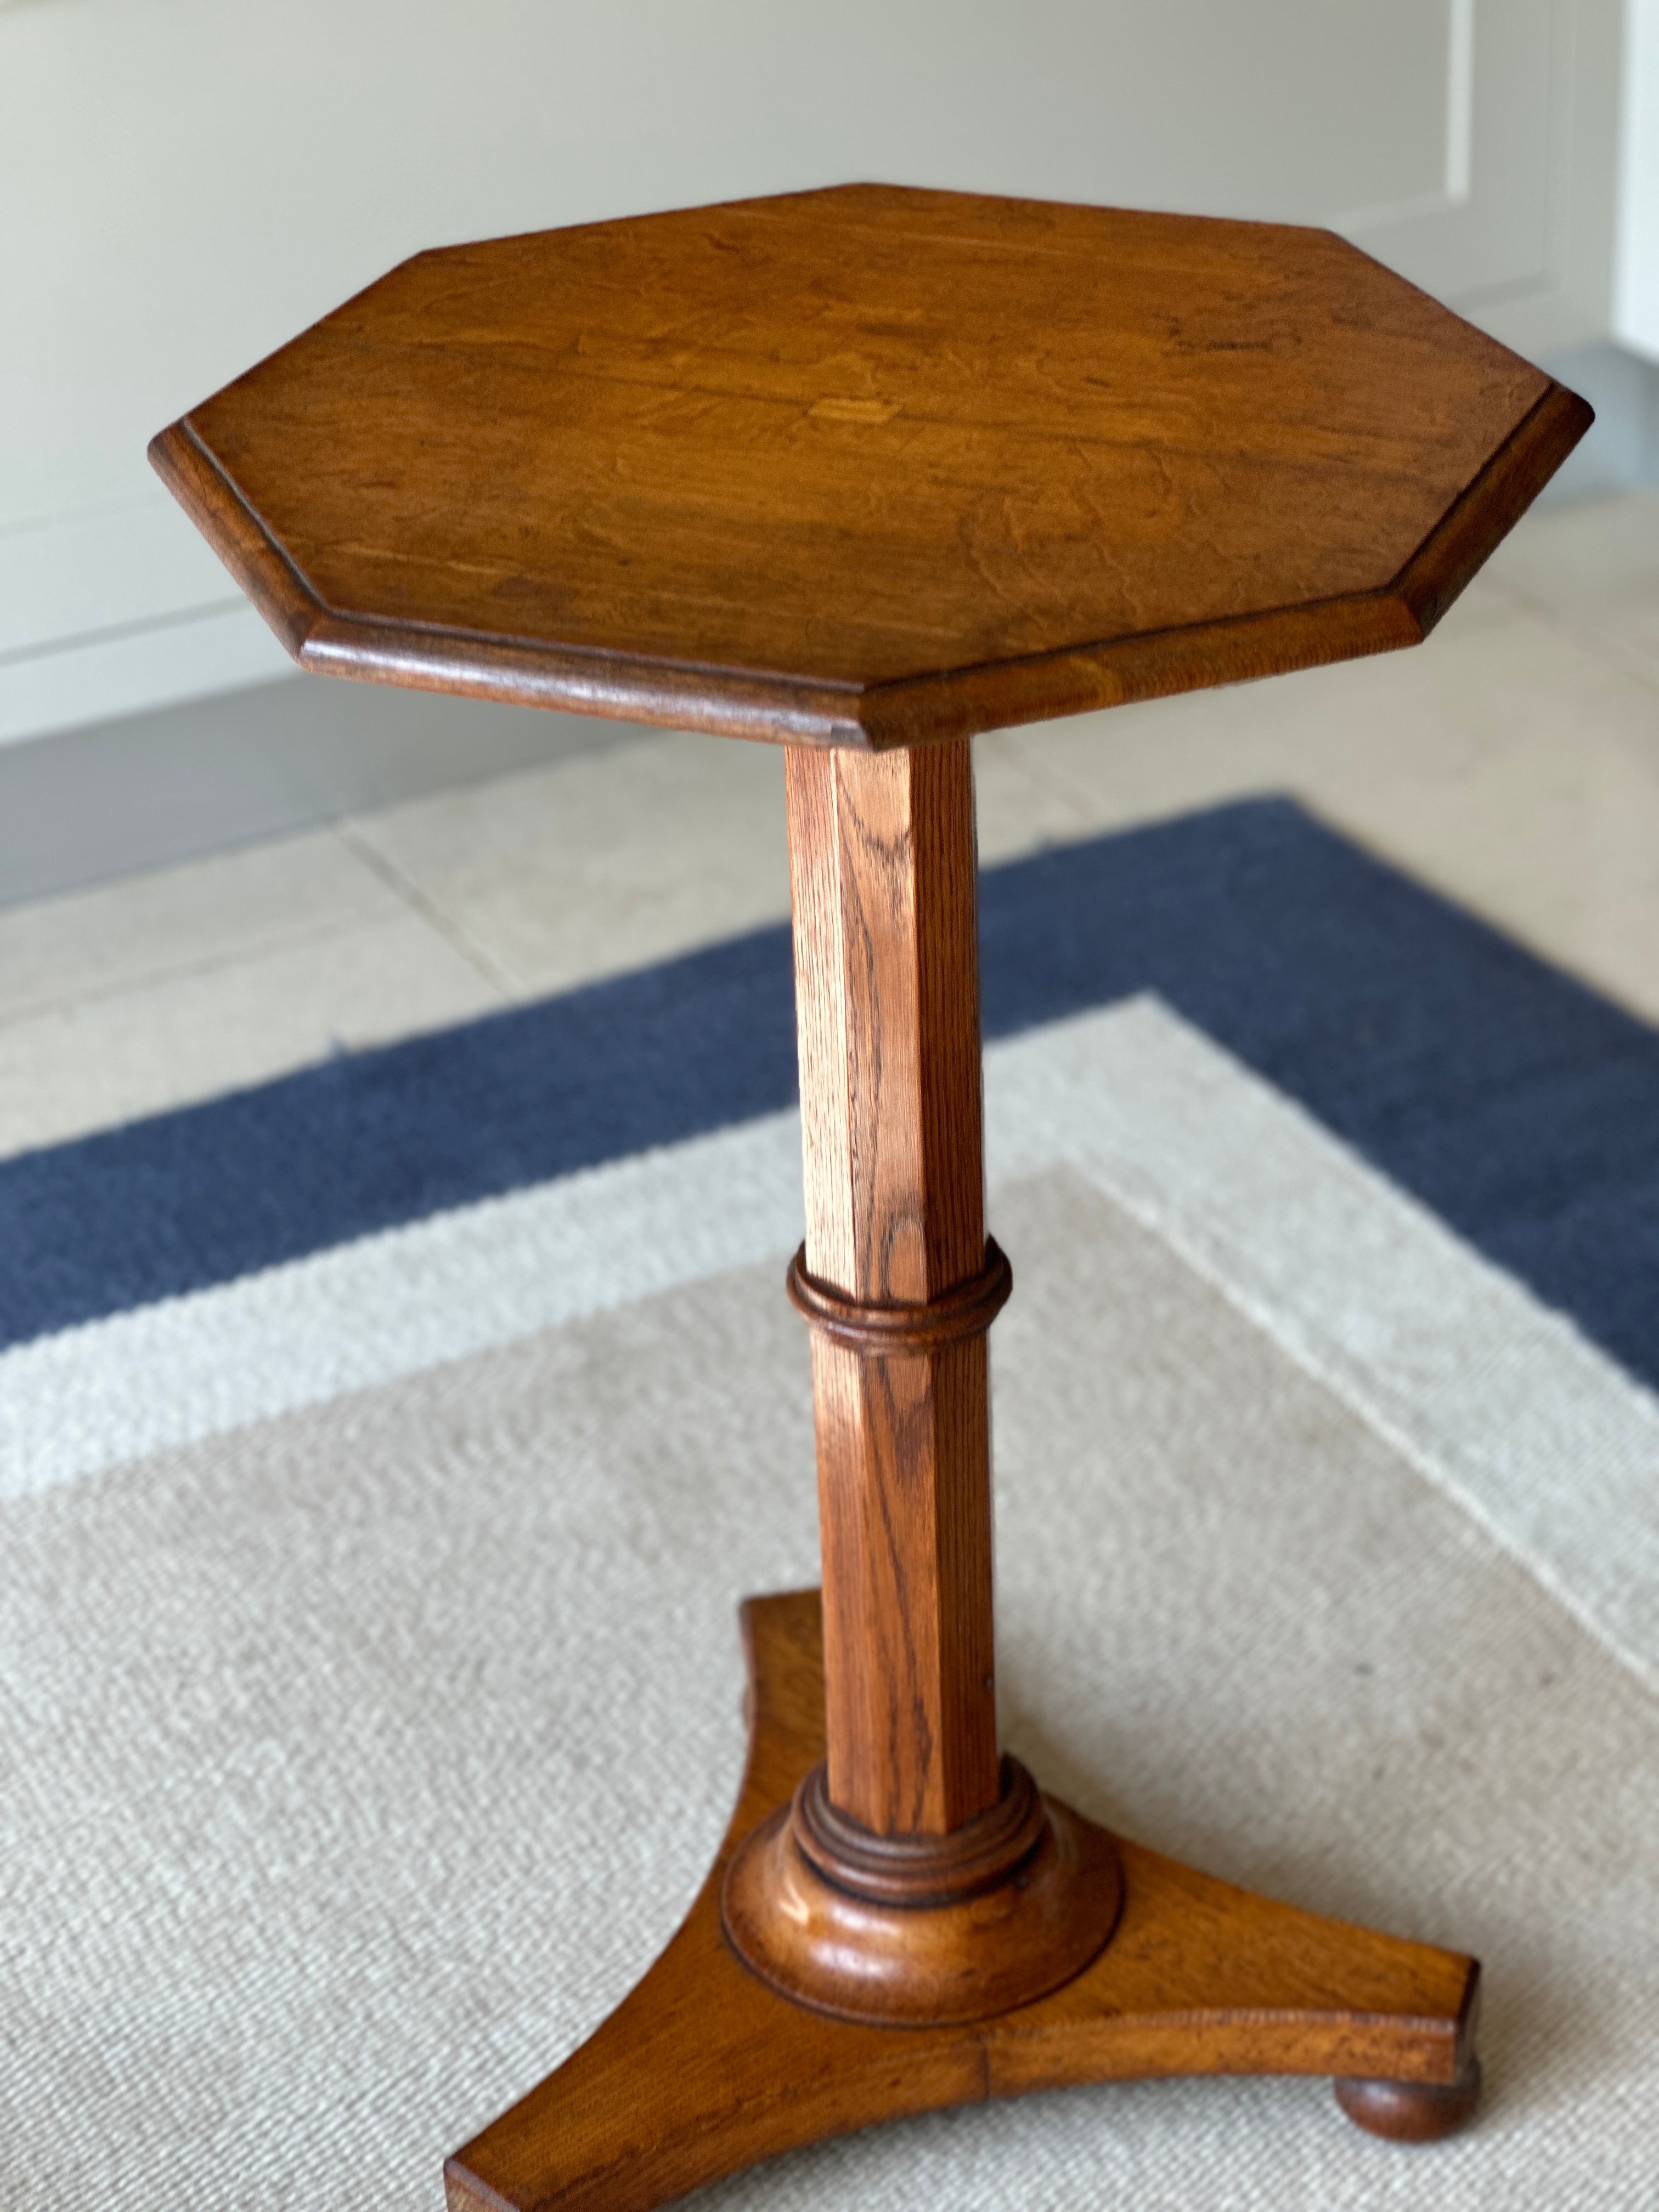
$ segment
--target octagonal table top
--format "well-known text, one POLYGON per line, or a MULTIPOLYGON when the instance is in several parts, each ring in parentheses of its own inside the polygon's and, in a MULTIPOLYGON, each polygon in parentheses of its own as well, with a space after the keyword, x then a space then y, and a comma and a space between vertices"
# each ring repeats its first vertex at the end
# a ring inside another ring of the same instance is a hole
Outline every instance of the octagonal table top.
POLYGON ((1321 230, 860 185, 550 231, 426 252, 402 264, 159 435, 154 462, 297 659, 311 669, 750 737, 887 748, 1275 672, 1418 641, 1554 471, 1592 419, 1585 403, 1350 245, 1321 230))

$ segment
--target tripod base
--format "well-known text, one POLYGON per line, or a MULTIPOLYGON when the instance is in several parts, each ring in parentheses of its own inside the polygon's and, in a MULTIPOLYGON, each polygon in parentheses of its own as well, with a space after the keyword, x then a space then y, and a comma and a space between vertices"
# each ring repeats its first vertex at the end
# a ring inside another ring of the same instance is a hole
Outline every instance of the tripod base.
POLYGON ((450 2212, 645 2212, 762 2159, 881 2120, 1028 2090, 1121 2079, 1200 2074, 1334 2075, 1342 2109, 1362 2128, 1402 2141, 1446 2135, 1469 2118, 1480 2082, 1472 2046, 1480 1967, 1468 1958, 1313 1917, 1210 1879, 1065 1815, 1099 1842, 1097 1863, 1122 1881, 1121 1915, 1105 1948, 1060 1989, 994 2016, 957 2024, 875 2026, 833 2018, 781 1995, 738 1960, 722 1927, 721 1894, 728 1868, 752 1832, 775 1818, 823 1751, 821 1631, 816 1590, 750 1600, 742 1611, 750 1672, 750 1752, 738 1804, 714 1867, 679 1931, 635 1990, 568 2061, 446 2163, 450 2212))

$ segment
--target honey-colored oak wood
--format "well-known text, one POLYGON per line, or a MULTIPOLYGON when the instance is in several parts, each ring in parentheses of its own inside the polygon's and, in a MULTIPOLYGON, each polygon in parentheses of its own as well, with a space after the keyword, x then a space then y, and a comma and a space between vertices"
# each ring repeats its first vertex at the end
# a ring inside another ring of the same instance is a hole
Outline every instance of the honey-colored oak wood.
POLYGON ((828 1773, 831 1800, 872 1831, 943 1834, 993 1806, 1000 1791, 994 1698, 988 1414, 985 1334, 994 1304, 924 1343, 890 1328, 982 1274, 985 1261, 972 766, 968 744, 878 757, 791 747, 786 758, 806 1210, 805 1261, 796 1284, 813 1326, 812 1352, 828 1662, 828 1773), (877 1333, 858 1334, 865 1308, 877 1333))
POLYGON ((1122 1907, 1121 1868, 1112 1839, 1060 1802, 1044 1798, 1023 1769, 1007 1761, 1006 1798, 945 1839, 931 1837, 882 1838, 861 1830, 829 1802, 823 1764, 810 1768, 790 1800, 753 1829, 732 1856, 721 1886, 721 1919, 727 1939, 745 1965, 787 1998, 841 2019, 890 2027, 950 2025, 1002 2014, 1056 1990, 1082 1971, 1109 1942, 1122 1907))
POLYGON ((997 1757, 986 1332, 1012 1285, 1006 1260, 984 1237, 972 763, 966 740, 884 756, 790 747, 787 759, 807 1235, 789 1276, 790 1295, 811 1326, 823 1563, 826 1758, 744 1842, 726 1872, 722 1901, 726 1937, 755 1973, 797 2002, 848 2020, 932 2024, 990 2016, 1042 1996, 1079 1972, 1109 1940, 1121 1901, 1119 1868, 1109 1840, 1041 1796, 1022 1769, 997 1757))
POLYGON ((985 1260, 973 769, 969 745, 959 743, 876 759, 788 749, 786 777, 805 1163, 806 1264, 812 1275, 855 1298, 883 1305, 927 1302, 978 1272, 985 1260))
POLYGON ((991 2020, 964 2025, 897 2028, 843 2023, 779 1996, 736 1958, 721 1929, 720 1887, 735 1850, 790 1795, 824 1749, 817 1594, 809 1591, 753 1600, 743 1609, 750 1673, 750 1747, 738 1805, 716 1863, 680 1930, 638 1987, 568 2062, 455 2155, 445 2169, 452 2212, 642 2212, 763 2158, 887 2118, 1032 2090, 1146 2076, 1255 2072, 1381 2079, 1429 2092, 1468 2077, 1480 1971, 1473 1960, 1296 1911, 1187 1869, 1122 1838, 1108 1839, 1123 1875, 1121 1920, 1098 1960, 1054 1994, 991 2020))
POLYGON ((187 415, 154 441, 153 460, 301 665, 319 671, 742 736, 884 750, 1418 642, 1589 425, 1584 403, 1331 233, 861 184, 456 246, 415 256, 187 415))
POLYGON ((984 1235, 970 736, 973 732, 1417 642, 1589 427, 1584 403, 1329 233, 860 185, 449 248, 408 261, 160 434, 155 463, 301 665, 313 670, 783 742, 787 747, 807 1229, 788 1285, 811 1331, 824 1591, 752 1603, 750 1765, 721 1856, 679 1935, 635 1994, 568 2062, 449 2163, 452 2205, 641 2211, 756 2159, 894 2114, 1073 2081, 1236 2070, 1328 2073, 1358 2125, 1405 2142, 1449 2132, 1474 2106, 1474 1962, 1273 1905, 1160 1859, 1047 1799, 996 1742, 986 1331, 1010 1289, 1008 1263, 984 1235))
POLYGON ((1422 2142, 1437 2140, 1463 2126, 1473 2115, 1480 2100, 1483 2074, 1479 2059, 1470 2054, 1456 2080, 1444 2084, 1368 2078, 1338 2078, 1334 2084, 1337 2102, 1346 2116, 1364 2130, 1393 2142, 1422 2142))

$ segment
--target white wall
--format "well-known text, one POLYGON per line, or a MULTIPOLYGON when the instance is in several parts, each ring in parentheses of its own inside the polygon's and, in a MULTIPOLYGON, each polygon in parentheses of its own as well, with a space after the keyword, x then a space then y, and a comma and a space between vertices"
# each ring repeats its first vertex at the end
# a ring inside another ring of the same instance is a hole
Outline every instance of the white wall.
POLYGON ((1553 351, 1606 336, 1610 324, 1621 0, 42 0, 0 11, 0 739, 262 678, 287 665, 144 466, 150 434, 405 253, 449 240, 860 176, 1334 224, 1524 351, 1553 351))
POLYGON ((1650 360, 1659 363, 1659 0, 1626 0, 1621 166, 1613 330, 1615 337, 1650 360))

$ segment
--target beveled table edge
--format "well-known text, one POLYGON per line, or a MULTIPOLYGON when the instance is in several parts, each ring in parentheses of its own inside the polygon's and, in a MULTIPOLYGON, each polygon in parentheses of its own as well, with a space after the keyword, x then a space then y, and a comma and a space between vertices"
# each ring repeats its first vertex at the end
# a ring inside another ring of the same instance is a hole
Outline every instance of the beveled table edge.
POLYGON ((152 464, 289 653, 308 672, 754 740, 886 751, 1413 646, 1426 635, 1590 426, 1593 410, 1577 395, 1553 380, 1392 580, 1380 589, 864 686, 720 668, 338 612, 324 601, 192 429, 188 415, 155 436, 148 450, 152 464))

